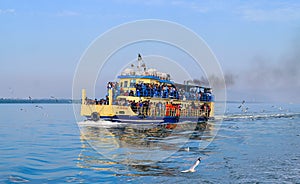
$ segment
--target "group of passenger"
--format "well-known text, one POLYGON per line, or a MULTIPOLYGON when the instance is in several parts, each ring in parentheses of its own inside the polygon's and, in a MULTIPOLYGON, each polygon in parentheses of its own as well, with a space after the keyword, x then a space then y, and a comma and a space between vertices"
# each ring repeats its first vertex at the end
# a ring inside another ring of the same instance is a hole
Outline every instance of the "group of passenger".
POLYGON ((177 90, 175 86, 174 85, 168 86, 167 84, 161 83, 163 84, 146 83, 140 82, 142 83, 137 83, 135 84, 135 88, 136 90, 134 95, 134 92, 132 90, 129 92, 129 96, 146 97, 168 98, 179 99, 179 95, 177 90))
POLYGON ((143 115, 147 116, 151 115, 158 116, 180 116, 181 112, 183 112, 182 116, 183 115, 188 116, 196 116, 202 114, 203 114, 207 117, 211 116, 210 115, 211 110, 210 106, 206 103, 195 105, 194 103, 187 105, 184 107, 180 104, 176 104, 171 102, 161 103, 163 102, 154 103, 149 100, 135 102, 135 100, 128 102, 133 112, 137 113, 139 115, 143 115))
POLYGON ((174 104, 170 102, 169 104, 167 101, 165 106, 166 108, 166 116, 180 116, 180 112, 181 106, 178 104, 174 104))
POLYGON ((116 82, 108 82, 107 85, 107 89, 109 89, 113 88, 117 85, 119 84, 116 82))
POLYGON ((166 102, 167 103, 163 105, 161 102, 157 103, 155 107, 154 103, 149 100, 135 102, 135 100, 132 101, 129 101, 132 111, 138 114, 139 115, 143 115, 147 116, 151 115, 162 116, 179 116, 180 114, 180 105, 178 104, 174 104, 166 102))
POLYGON ((150 100, 141 101, 141 100, 137 102, 136 103, 134 99, 133 101, 128 102, 130 103, 130 106, 133 112, 138 113, 138 115, 143 115, 147 116, 150 115, 149 109, 150 107, 150 100))
POLYGON ((107 85, 107 89, 111 89, 113 90, 113 94, 114 100, 117 96, 121 95, 128 96, 146 97, 167 98, 174 99, 189 100, 210 101, 214 100, 213 99, 211 89, 207 88, 196 87, 191 87, 188 89, 178 88, 173 85, 171 85, 164 83, 161 84, 147 83, 142 82, 134 84, 130 84, 131 88, 135 88, 135 92, 134 90, 123 90, 125 89, 120 87, 119 83, 115 82, 108 82, 107 85))
POLYGON ((192 87, 194 88, 190 88, 189 91, 187 91, 183 89, 179 89, 179 95, 181 100, 192 100, 207 101, 211 101, 213 100, 212 95, 211 89, 198 87, 192 87))
POLYGON ((204 112, 206 117, 209 117, 210 116, 211 108, 207 103, 205 103, 201 105, 200 108, 202 112, 204 112))
POLYGON ((84 104, 85 103, 87 105, 109 105, 109 98, 107 94, 105 99, 103 98, 99 100, 98 101, 96 97, 94 100, 90 99, 89 100, 86 96, 84 104))

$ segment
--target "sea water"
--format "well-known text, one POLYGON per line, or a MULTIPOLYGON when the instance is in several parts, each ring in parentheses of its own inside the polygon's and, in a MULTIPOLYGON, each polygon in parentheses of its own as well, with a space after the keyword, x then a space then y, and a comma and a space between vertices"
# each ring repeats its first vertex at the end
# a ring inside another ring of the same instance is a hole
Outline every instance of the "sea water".
POLYGON ((215 120, 199 125, 189 122, 174 127, 136 126, 113 124, 101 121, 97 123, 75 119, 72 104, 0 104, 0 183, 139 183, 300 183, 300 105, 295 104, 247 103, 240 107, 241 103, 227 103, 226 114, 217 115, 215 120), (199 156, 203 159, 194 173, 181 173, 180 171, 188 169, 199 156), (217 124, 221 126, 217 132, 217 124))

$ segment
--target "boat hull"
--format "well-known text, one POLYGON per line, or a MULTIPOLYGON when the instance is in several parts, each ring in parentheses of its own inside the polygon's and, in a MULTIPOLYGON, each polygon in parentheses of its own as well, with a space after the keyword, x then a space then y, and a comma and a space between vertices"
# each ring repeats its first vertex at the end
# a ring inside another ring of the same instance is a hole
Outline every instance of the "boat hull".
POLYGON ((187 117, 167 116, 163 117, 147 116, 135 116, 123 115, 119 115, 117 116, 101 116, 100 119, 108 121, 123 123, 136 124, 162 124, 166 123, 171 124, 173 123, 174 124, 182 122, 204 122, 208 121, 208 118, 203 116, 199 117, 187 117))

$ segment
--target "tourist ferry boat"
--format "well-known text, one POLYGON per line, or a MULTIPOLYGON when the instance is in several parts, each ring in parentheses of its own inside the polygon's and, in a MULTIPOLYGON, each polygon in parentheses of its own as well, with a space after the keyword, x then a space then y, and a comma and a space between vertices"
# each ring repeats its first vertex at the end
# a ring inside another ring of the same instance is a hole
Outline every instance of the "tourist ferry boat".
POLYGON ((95 99, 89 99, 86 95, 86 90, 82 89, 81 115, 86 117, 90 120, 97 121, 100 119, 116 122, 126 123, 143 124, 147 123, 156 124, 169 124, 188 121, 195 122, 205 122, 209 119, 213 118, 214 114, 214 100, 211 88, 189 84, 178 84, 173 82, 169 74, 160 72, 155 69, 147 69, 145 63, 139 53, 137 61, 137 66, 131 65, 131 67, 124 70, 118 77, 119 81, 117 82, 108 82, 107 87, 107 94, 105 98, 99 100, 95 99))

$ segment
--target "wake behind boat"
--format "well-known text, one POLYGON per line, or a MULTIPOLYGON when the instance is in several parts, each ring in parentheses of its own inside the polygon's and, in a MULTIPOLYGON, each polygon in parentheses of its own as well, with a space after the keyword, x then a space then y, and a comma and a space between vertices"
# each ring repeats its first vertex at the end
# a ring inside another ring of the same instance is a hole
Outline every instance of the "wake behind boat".
POLYGON ((211 88, 185 83, 187 84, 179 84, 172 81, 170 74, 164 73, 151 68, 147 69, 145 64, 140 54, 139 53, 137 61, 137 66, 131 65, 131 67, 124 70, 118 77, 119 81, 117 82, 108 82, 107 87, 107 94, 105 98, 99 100, 95 99, 94 100, 87 98, 85 89, 82 89, 82 94, 81 115, 86 117, 90 120, 97 121, 100 119, 116 122, 127 123, 142 124, 149 123, 153 124, 170 123, 187 122, 185 121, 198 122, 206 121, 214 116, 214 104, 212 90, 211 88))

